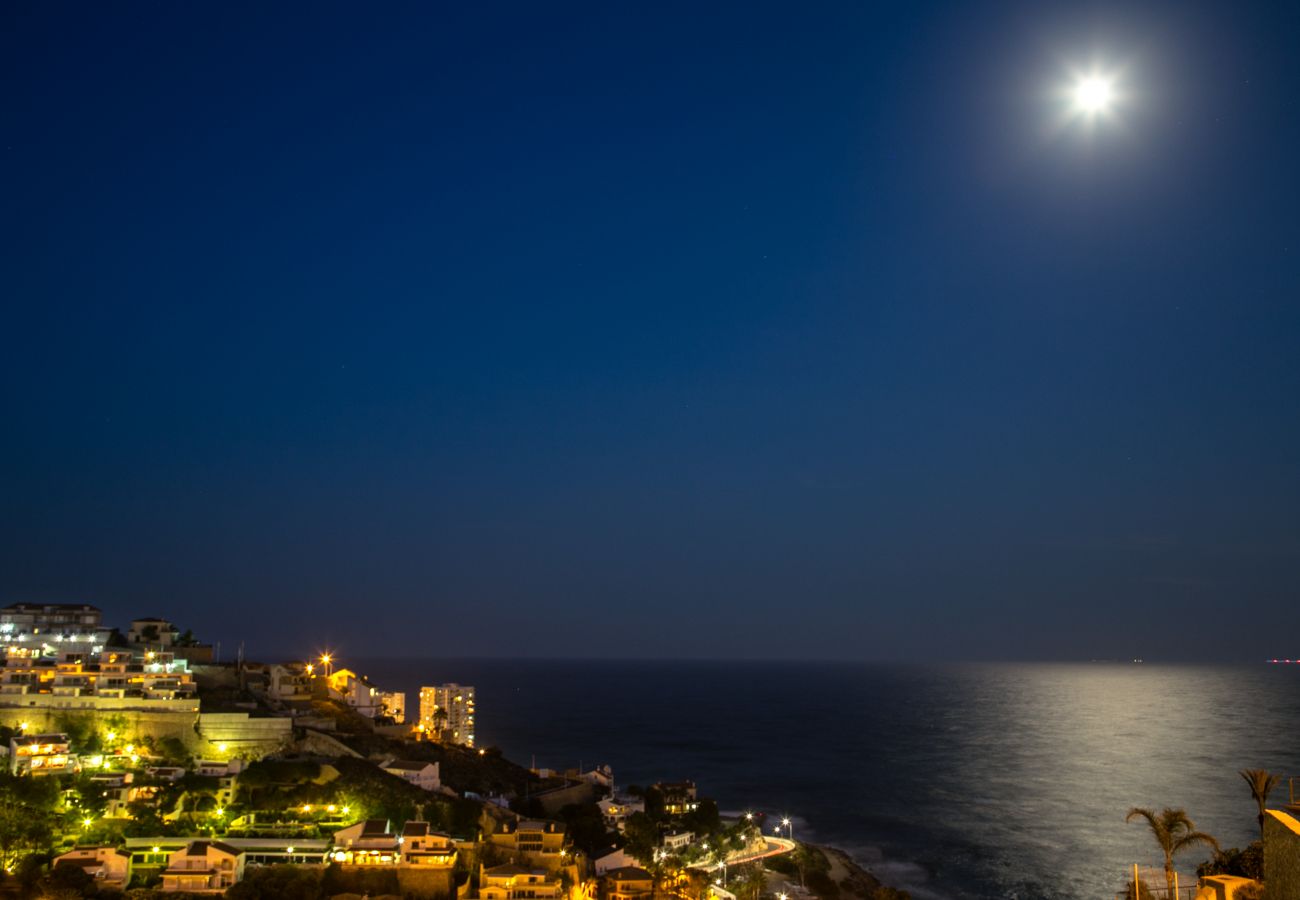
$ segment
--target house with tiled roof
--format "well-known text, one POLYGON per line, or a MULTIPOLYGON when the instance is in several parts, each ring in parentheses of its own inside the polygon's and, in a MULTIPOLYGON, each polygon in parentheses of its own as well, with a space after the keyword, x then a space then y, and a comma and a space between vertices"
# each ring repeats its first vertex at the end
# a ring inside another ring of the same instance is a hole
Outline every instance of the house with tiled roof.
POLYGON ((403 864, 413 866, 452 868, 455 864, 457 857, 457 850, 455 842, 450 836, 433 830, 430 823, 421 821, 409 821, 404 826, 399 841, 401 848, 401 859, 403 864))
POLYGON ((244 851, 220 841, 192 841, 184 848, 169 854, 167 869, 163 870, 161 891, 166 892, 203 893, 219 894, 243 879, 245 861, 244 851))
POLYGON ((90 876, 97 887, 119 890, 123 890, 130 881, 132 856, 129 851, 110 846, 79 846, 52 859, 51 868, 68 865, 80 868, 90 876))
POLYGON ((479 894, 480 900, 558 900, 562 893, 561 879, 543 869, 510 864, 505 864, 489 868, 480 867, 480 881, 479 894))
POLYGON ((626 866, 608 870, 602 878, 603 897, 607 900, 646 900, 653 894, 654 880, 650 872, 642 868, 633 866, 626 866))
POLYGON ((440 791, 441 787, 439 763, 414 760, 393 760, 379 766, 383 771, 401 778, 410 783, 424 790, 434 792, 440 791))

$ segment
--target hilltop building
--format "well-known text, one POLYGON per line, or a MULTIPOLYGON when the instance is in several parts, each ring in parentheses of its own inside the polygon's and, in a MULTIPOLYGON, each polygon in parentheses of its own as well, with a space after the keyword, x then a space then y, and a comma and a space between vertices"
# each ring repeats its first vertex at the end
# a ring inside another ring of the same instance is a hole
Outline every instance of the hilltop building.
POLYGON ((679 782, 664 782, 653 785, 653 790, 657 791, 662 800, 664 810, 668 815, 677 816, 691 812, 698 808, 697 789, 693 781, 687 780, 679 782))
POLYGON ((267 695, 282 703, 299 706, 309 706, 312 698, 312 682, 313 676, 305 663, 294 664, 272 664, 267 669, 267 695))
POLYGON ((198 711, 197 688, 186 660, 178 660, 169 652, 146 651, 139 654, 126 650, 104 650, 98 653, 80 650, 62 650, 57 659, 11 654, 0 669, 0 706, 10 706, 102 710, 151 709, 175 711, 198 711))
POLYGON ((134 651, 141 652, 152 650, 170 652, 176 657, 197 664, 211 663, 214 655, 212 645, 197 642, 188 631, 182 634, 176 626, 168 620, 156 617, 146 617, 133 620, 126 636, 127 643, 134 651))
POLYGON ((326 676, 331 699, 339 700, 355 710, 359 714, 372 719, 378 717, 381 707, 379 689, 364 677, 349 669, 344 668, 335 670, 326 676))
POLYGON ((451 683, 442 685, 422 687, 420 691, 420 725, 425 733, 440 742, 473 747, 475 743, 475 691, 473 687, 451 683))
POLYGON ((0 640, 7 658, 21 657, 34 658, 54 655, 61 649, 73 647, 97 654, 108 644, 112 629, 103 625, 101 609, 87 604, 37 604, 17 603, 0 609, 0 640))

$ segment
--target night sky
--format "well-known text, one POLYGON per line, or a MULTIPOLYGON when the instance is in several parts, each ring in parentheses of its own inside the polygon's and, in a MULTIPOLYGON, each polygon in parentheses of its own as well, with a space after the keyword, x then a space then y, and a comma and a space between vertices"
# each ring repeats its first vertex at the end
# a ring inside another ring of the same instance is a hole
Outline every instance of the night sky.
POLYGON ((0 601, 94 602, 114 621, 164 614, 208 638, 264 655, 333 646, 345 655, 844 658, 1251 659, 1300 651, 1300 7, 1284 3, 1054 4, 436 4, 12 3, 0 13, 4 201, 0 342, 0 601), (1115 74, 1122 96, 1111 117, 1065 120, 1061 86, 1092 66, 1115 74))

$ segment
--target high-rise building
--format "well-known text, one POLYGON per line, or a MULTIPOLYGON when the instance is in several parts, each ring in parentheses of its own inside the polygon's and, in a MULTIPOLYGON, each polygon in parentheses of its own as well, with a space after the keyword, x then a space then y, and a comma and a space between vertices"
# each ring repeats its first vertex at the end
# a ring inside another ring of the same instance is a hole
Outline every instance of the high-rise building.
POLYGON ((405 722, 406 693, 402 692, 387 692, 381 691, 379 695, 381 708, 381 715, 391 717, 395 724, 401 724, 405 722))
POLYGON ((426 734, 441 742, 473 747, 475 743, 475 691, 473 687, 454 684, 422 687, 420 691, 420 724, 426 734))

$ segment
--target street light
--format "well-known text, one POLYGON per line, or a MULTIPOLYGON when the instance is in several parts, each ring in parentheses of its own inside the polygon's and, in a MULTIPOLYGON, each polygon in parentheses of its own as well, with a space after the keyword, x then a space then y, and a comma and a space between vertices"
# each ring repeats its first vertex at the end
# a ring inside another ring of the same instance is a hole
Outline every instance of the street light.
POLYGON ((783 817, 780 824, 788 829, 788 839, 793 843, 792 826, 792 820, 788 817, 783 817))

